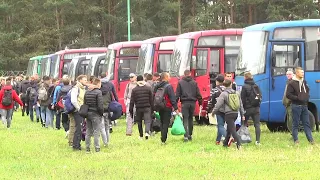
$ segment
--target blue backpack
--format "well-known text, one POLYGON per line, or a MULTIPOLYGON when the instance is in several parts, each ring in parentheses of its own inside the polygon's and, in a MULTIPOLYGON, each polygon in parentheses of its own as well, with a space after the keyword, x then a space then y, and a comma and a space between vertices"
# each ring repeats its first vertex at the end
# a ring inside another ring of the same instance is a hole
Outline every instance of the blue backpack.
POLYGON ((122 114, 122 105, 118 102, 114 100, 110 102, 108 109, 109 112, 112 112, 112 116, 109 117, 111 121, 112 121, 116 120, 120 118, 122 114))
MULTIPOLYGON (((72 89, 70 89, 66 96, 63 98, 64 112, 67 114, 73 113, 76 110, 74 106, 71 101, 71 93, 72 89)), ((79 97, 80 90, 78 87, 78 95, 79 97)))

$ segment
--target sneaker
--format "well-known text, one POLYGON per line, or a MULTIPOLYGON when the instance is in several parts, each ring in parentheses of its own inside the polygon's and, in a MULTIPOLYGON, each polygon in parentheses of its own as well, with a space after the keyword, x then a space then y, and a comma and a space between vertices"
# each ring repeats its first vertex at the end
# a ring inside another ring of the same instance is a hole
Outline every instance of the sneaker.
POLYGON ((192 136, 189 136, 188 139, 190 141, 192 141, 192 136))
POLYGON ((150 135, 147 133, 145 135, 145 139, 148 140, 150 135))
POLYGON ((255 144, 257 146, 261 146, 261 143, 258 141, 256 141, 255 144))
POLYGON ((216 141, 216 145, 220 145, 220 141, 216 141))
POLYGON ((87 155, 88 154, 90 153, 90 149, 88 147, 86 150, 87 155))
POLYGON ((166 142, 161 142, 161 145, 166 145, 166 142))
POLYGON ((242 149, 242 146, 241 145, 237 145, 237 149, 240 150, 242 149))
POLYGON ((104 144, 104 147, 108 147, 108 144, 104 144))
POLYGON ((110 127, 109 132, 112 133, 113 131, 112 127, 111 129, 110 127))
POLYGON ((234 141, 233 137, 232 139, 231 137, 228 142, 228 147, 230 147, 234 141))
POLYGON ((311 145, 315 145, 315 143, 313 140, 311 141, 310 142, 311 145))
POLYGON ((96 152, 100 152, 100 148, 96 148, 95 151, 96 152))
POLYGON ((65 138, 67 139, 69 135, 69 131, 67 131, 66 134, 65 138))
POLYGON ((185 143, 188 142, 188 138, 184 138, 184 141, 185 143))
POLYGON ((73 146, 73 151, 81 151, 81 147, 79 148, 74 148, 73 146))
POLYGON ((300 141, 299 143, 299 140, 298 140, 294 141, 295 146, 296 145, 299 145, 300 141))

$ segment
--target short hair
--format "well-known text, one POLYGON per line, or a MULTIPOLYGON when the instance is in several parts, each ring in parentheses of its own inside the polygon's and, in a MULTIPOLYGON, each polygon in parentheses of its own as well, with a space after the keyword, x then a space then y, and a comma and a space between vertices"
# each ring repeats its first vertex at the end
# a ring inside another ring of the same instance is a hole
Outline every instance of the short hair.
POLYGON ((165 72, 162 72, 160 77, 161 77, 162 82, 163 81, 165 80, 169 77, 169 73, 165 72))
POLYGON ((101 81, 100 79, 96 78, 95 77, 92 81, 93 86, 94 85, 98 85, 101 81))
POLYGON ((303 68, 301 67, 296 67, 295 70, 296 74, 298 72, 296 71, 301 71, 302 70, 303 72, 303 68))
POLYGON ((160 77, 160 74, 157 72, 156 72, 152 75, 155 77, 160 77))
POLYGON ((70 83, 70 79, 69 78, 66 78, 62 79, 63 84, 65 85, 69 85, 70 83))
POLYGON ((144 79, 145 78, 141 75, 138 75, 137 77, 137 81, 143 81, 144 79))
POLYGON ((232 83, 232 81, 227 79, 225 79, 223 83, 224 86, 226 87, 230 87, 232 83))
POLYGON ((150 74, 148 73, 146 77, 146 80, 152 80, 153 78, 152 74, 150 74))
POLYGON ((105 78, 107 76, 106 73, 101 73, 100 77, 103 78, 105 78))
POLYGON ((146 78, 148 74, 149 73, 144 73, 143 77, 146 78))
POLYGON ((77 81, 84 80, 82 79, 87 78, 87 76, 85 75, 80 75, 77 77, 77 81))
POLYGON ((225 76, 228 75, 232 75, 234 73, 230 72, 226 72, 225 75, 225 76))
POLYGON ((92 82, 93 82, 93 80, 97 77, 93 76, 90 76, 89 81, 92 82))
POLYGON ((185 70, 184 72, 184 76, 190 76, 191 75, 191 71, 189 70, 185 70))
POLYGON ((251 72, 245 72, 244 75, 245 79, 252 79, 252 75, 251 72))
POLYGON ((50 78, 49 76, 44 76, 43 79, 43 81, 47 81, 51 79, 50 78))
POLYGON ((58 81, 58 79, 57 78, 53 78, 52 81, 52 83, 54 83, 58 81))

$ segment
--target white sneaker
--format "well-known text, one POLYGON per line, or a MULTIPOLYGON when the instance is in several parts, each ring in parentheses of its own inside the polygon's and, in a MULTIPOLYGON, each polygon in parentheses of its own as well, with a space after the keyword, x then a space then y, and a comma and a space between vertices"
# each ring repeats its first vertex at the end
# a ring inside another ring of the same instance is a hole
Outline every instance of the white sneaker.
POLYGON ((147 133, 145 133, 145 139, 148 140, 150 135, 147 133))
POLYGON ((261 146, 261 143, 257 141, 255 143, 256 146, 261 146))
POLYGON ((67 139, 69 135, 69 131, 67 131, 66 134, 65 138, 67 139))

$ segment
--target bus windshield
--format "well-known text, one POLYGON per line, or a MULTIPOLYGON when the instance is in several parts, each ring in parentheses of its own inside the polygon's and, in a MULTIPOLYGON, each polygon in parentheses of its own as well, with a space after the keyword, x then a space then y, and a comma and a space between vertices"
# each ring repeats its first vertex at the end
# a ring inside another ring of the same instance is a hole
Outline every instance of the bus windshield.
POLYGON ((174 49, 173 56, 171 60, 170 69, 170 73, 171 73, 177 76, 178 75, 182 76, 184 72, 184 70, 189 69, 190 69, 191 58, 192 50, 192 40, 190 39, 177 39, 175 43, 174 49))
POLYGON ((237 61, 236 76, 243 76, 245 72, 250 71, 252 75, 254 75, 264 73, 265 69, 266 59, 266 50, 268 39, 268 33, 265 31, 250 31, 248 32, 244 32, 242 36, 242 38, 239 55, 237 61))
POLYGON ((137 64, 137 68, 136 70, 138 75, 142 75, 145 73, 152 73, 153 62, 154 56, 155 48, 154 44, 143 44, 140 49, 139 52, 139 58, 137 64))
POLYGON ((237 56, 238 56, 241 43, 242 36, 238 36, 240 35, 236 36, 225 36, 225 72, 235 72, 237 60, 237 56))
POLYGON ((50 73, 49 76, 53 78, 58 78, 58 74, 54 72, 56 67, 57 66, 58 66, 60 61, 59 59, 59 55, 52 55, 51 58, 50 72, 48 73, 50 73))
POLYGON ((32 75, 33 61, 29 60, 28 65, 27 72, 27 76, 31 76, 32 75))
POLYGON ((119 67, 118 69, 119 75, 118 73, 119 79, 120 81, 124 81, 129 80, 129 77, 130 73, 135 73, 138 59, 136 58, 131 58, 129 59, 120 59, 119 67))
POLYGON ((111 49, 108 49, 106 57, 106 62, 107 74, 108 72, 107 78, 110 80, 114 80, 114 69, 115 63, 116 51, 111 49))
POLYGON ((51 75, 50 74, 50 59, 51 61, 50 57, 46 57, 42 59, 41 62, 41 69, 40 76, 42 77, 51 75))

